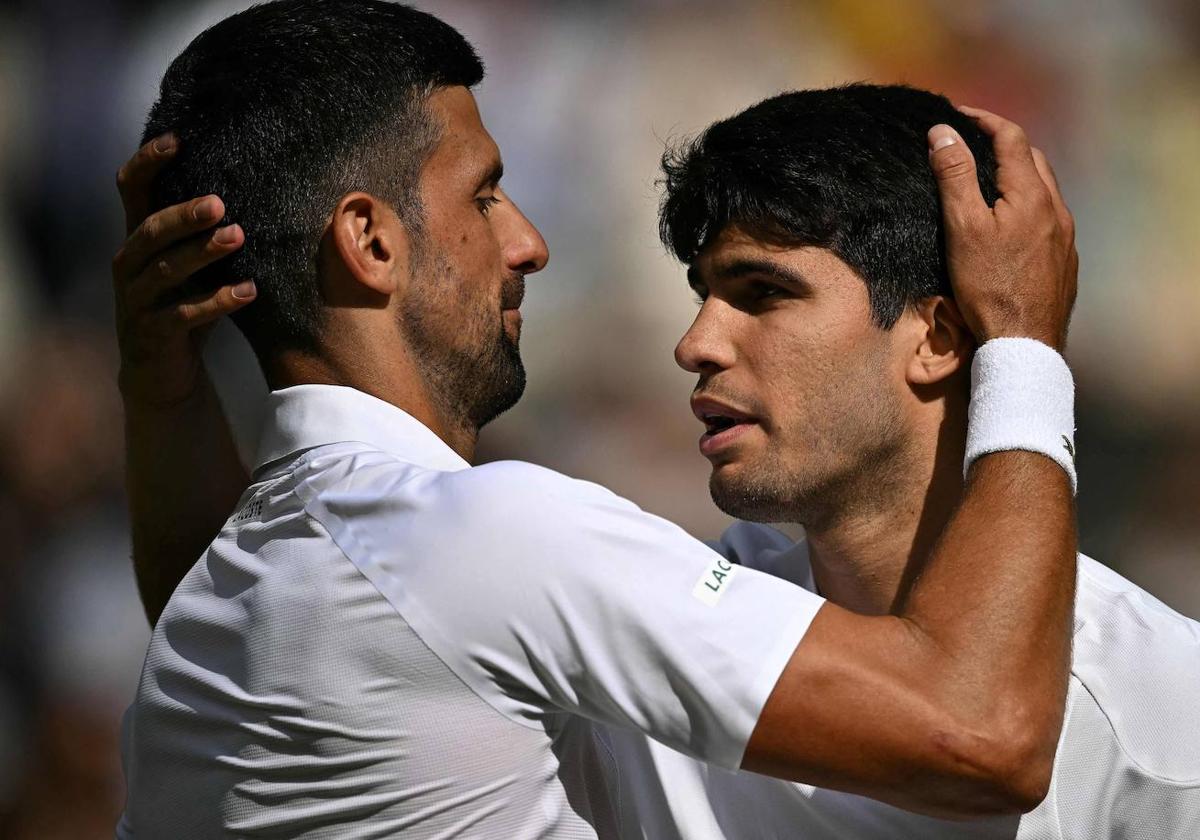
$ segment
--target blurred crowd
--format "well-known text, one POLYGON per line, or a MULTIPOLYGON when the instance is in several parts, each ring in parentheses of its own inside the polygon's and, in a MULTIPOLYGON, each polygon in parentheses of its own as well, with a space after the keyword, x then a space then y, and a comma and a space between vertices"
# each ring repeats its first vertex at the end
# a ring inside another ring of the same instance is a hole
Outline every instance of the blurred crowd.
MULTIPOLYGON (((523 347, 531 385, 523 402, 484 433, 481 456, 528 459, 602 483, 703 536, 714 536, 727 521, 706 496, 707 464, 694 451, 699 428, 685 406, 692 380, 673 365, 670 351, 695 311, 680 268, 665 255, 655 236, 657 163, 663 144, 778 91, 858 80, 914 83, 1016 118, 1051 158, 1077 219, 1082 278, 1069 355, 1076 374, 1082 548, 1187 614, 1200 617, 1200 280, 1200 7, 1192 0, 872 0, 565 2, 439 2, 418 3, 457 26, 477 45, 490 71, 478 95, 484 118, 506 156, 506 188, 543 231, 553 254, 548 269, 530 281, 523 347)), ((110 836, 122 802, 118 724, 134 689, 149 631, 137 598, 130 565, 109 263, 124 234, 113 175, 135 147, 163 69, 196 33, 247 2, 136 2, 132 0, 10 0, 0 8, 0 766, 0 836, 21 840, 110 836)), ((229 329, 214 350, 217 368, 246 356, 229 329)))

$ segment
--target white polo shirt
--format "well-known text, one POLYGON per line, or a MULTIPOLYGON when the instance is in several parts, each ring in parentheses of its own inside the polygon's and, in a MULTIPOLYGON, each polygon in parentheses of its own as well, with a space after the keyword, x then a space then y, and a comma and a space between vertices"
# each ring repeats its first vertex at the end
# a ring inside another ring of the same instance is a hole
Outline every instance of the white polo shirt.
POLYGON ((764 572, 736 567, 680 529, 601 488, 528 464, 507 461, 472 468, 422 424, 392 405, 346 387, 304 385, 273 393, 253 482, 219 535, 177 588, 154 630, 135 700, 126 716, 122 741, 129 797, 117 836, 177 840, 224 837, 591 838, 615 836, 621 808, 606 784, 615 772, 591 722, 642 732, 677 750, 727 768, 737 767, 763 704, 823 600, 814 594, 764 572))
MULTIPOLYGON (((1072 667, 1066 713, 1048 797, 1028 815, 959 822, 922 817, 867 798, 705 765, 635 734, 614 731, 601 733, 617 759, 618 774, 612 779, 623 806, 623 836, 661 840, 975 840, 1200 840, 1200 624, 1184 617, 1098 562, 1080 555, 1072 667)), ((729 530, 716 548, 732 559, 814 590, 806 547, 765 526, 740 523, 729 530)))

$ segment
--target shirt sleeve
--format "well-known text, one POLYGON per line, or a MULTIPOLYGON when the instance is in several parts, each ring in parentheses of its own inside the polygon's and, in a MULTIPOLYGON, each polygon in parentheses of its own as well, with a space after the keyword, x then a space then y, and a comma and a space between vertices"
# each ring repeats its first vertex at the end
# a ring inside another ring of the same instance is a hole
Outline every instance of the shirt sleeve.
POLYGON ((479 696, 516 722, 541 727, 544 715, 565 712, 639 731, 691 756, 728 768, 738 767, 762 706, 824 600, 797 586, 731 562, 677 527, 598 486, 526 464, 504 462, 441 475, 423 493, 405 492, 404 499, 373 517, 354 516, 354 539, 378 570, 381 590, 430 648, 479 696))

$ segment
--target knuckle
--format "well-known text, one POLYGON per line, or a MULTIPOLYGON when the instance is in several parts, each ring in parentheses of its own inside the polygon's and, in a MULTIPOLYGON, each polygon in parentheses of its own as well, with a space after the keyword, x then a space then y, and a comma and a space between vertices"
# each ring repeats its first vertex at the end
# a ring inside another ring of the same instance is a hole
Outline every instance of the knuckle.
POLYGON ((1057 223, 1057 213, 1055 209, 1053 199, 1048 189, 1042 188, 1035 191, 1033 198, 1035 208, 1039 213, 1042 216, 1057 223))
POLYGON ((156 216, 151 216, 143 221, 137 230, 134 235, 138 237, 139 241, 143 243, 151 243, 158 239, 161 227, 156 216))
POLYGON ((970 240, 983 231, 982 221, 977 214, 964 212, 952 212, 946 214, 947 223, 950 228, 966 235, 970 240))
POLYGON ((176 272, 170 261, 165 258, 161 258, 155 262, 155 271, 158 277, 163 280, 169 281, 175 278, 176 272))
POLYGON ((1024 152, 1030 148, 1029 141, 1024 129, 1014 123, 1007 123, 1000 128, 997 134, 997 139, 999 143, 1017 152, 1024 152))
POLYGON ((984 219, 981 215, 975 214, 968 214, 963 217, 959 229, 970 237, 974 241, 982 237, 987 231, 984 219))
POLYGON ((969 176, 973 178, 975 168, 971 159, 964 154, 946 154, 938 159, 937 171, 942 180, 954 180, 963 179, 969 176))
POLYGON ((181 331, 186 330, 189 324, 190 306, 186 304, 181 304, 164 311, 158 321, 158 335, 161 340, 169 340, 177 336, 181 331))

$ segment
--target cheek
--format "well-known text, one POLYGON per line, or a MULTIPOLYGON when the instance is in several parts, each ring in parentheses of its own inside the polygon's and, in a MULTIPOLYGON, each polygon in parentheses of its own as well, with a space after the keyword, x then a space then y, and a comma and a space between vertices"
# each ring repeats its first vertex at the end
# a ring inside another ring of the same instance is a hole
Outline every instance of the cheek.
POLYGON ((824 394, 836 378, 837 354, 819 334, 811 331, 785 328, 763 330, 749 357, 749 366, 762 391, 766 404, 762 407, 771 414, 773 419, 791 425, 790 419, 812 408, 813 401, 824 394))
POLYGON ((831 331, 815 331, 809 334, 785 336, 771 343, 757 375, 765 386, 769 401, 765 408, 770 412, 773 429, 781 443, 787 443, 809 452, 830 450, 845 432, 869 425, 877 412, 887 413, 894 400, 888 388, 890 377, 889 360, 872 336, 836 334, 831 331))
POLYGON ((501 266, 501 251, 497 240, 486 220, 481 215, 472 226, 463 226, 456 241, 454 259, 460 277, 473 288, 471 294, 472 298, 498 298, 500 292, 498 280, 501 266))

